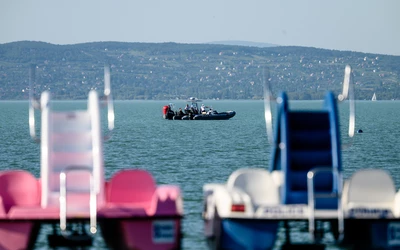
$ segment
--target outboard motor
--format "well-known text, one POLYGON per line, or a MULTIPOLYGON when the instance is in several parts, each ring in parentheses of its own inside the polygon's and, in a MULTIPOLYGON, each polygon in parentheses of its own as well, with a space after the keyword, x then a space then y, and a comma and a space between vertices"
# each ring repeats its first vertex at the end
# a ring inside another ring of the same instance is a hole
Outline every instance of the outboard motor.
POLYGON ((168 117, 169 105, 165 105, 164 107, 163 105, 163 117, 164 119, 168 119, 168 117))
POLYGON ((171 105, 166 105, 164 106, 163 107, 163 118, 166 119, 172 120, 175 115, 175 112, 173 110, 171 105))

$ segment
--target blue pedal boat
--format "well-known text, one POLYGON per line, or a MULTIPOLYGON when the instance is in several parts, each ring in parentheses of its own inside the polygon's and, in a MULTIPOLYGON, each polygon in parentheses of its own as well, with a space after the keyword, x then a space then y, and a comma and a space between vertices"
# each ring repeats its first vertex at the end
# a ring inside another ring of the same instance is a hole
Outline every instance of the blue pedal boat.
MULTIPOLYGON (((287 94, 283 91, 276 99, 277 113, 275 123, 275 133, 267 130, 273 136, 270 165, 269 169, 259 168, 242 168, 235 171, 230 175, 226 183, 212 183, 203 185, 203 208, 204 232, 211 249, 271 249, 275 247, 279 228, 283 225, 285 232, 285 242, 282 249, 324 249, 326 244, 324 238, 331 233, 332 244, 360 249, 400 249, 400 192, 396 192, 395 185, 389 173, 381 169, 364 169, 357 171, 345 181, 342 176, 342 147, 337 103, 350 97, 349 137, 353 137, 355 124, 354 103, 350 78, 351 68, 346 66, 342 93, 336 99, 332 92, 328 91, 325 96, 322 107, 316 110, 296 110, 290 108, 287 94), (293 222, 306 224, 310 236, 308 242, 293 242, 291 236, 293 222)), ((264 99, 269 99, 267 90, 264 99)), ((266 122, 269 114, 266 110, 266 122)))

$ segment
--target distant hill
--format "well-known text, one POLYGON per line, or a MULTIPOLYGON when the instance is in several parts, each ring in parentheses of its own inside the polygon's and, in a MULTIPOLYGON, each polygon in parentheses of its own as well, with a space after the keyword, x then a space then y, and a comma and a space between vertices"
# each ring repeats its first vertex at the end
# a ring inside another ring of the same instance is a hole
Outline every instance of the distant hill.
POLYGON ((50 90, 55 99, 86 99, 90 89, 103 89, 103 64, 111 64, 113 98, 124 100, 135 99, 156 100, 185 99, 192 96, 202 99, 262 99, 263 87, 262 82, 263 68, 268 67, 270 71, 272 89, 275 95, 282 91, 286 91, 291 99, 322 99, 327 90, 331 90, 338 94, 341 90, 345 65, 349 64, 354 68, 355 98, 370 100, 374 92, 382 100, 400 99, 400 56, 393 56, 292 46, 259 47, 257 46, 206 44, 152 43, 99 42, 70 45, 57 45, 41 42, 22 41, 4 44, 0 44, 0 100, 16 100, 27 99, 29 91, 28 72, 30 64, 36 64, 36 82, 34 86, 35 94, 39 95, 43 90, 50 90))
POLYGON ((271 44, 267 43, 263 43, 244 41, 213 41, 215 42, 210 42, 206 44, 211 44, 228 45, 245 46, 254 47, 258 47, 262 48, 269 47, 276 47, 280 45, 271 44))

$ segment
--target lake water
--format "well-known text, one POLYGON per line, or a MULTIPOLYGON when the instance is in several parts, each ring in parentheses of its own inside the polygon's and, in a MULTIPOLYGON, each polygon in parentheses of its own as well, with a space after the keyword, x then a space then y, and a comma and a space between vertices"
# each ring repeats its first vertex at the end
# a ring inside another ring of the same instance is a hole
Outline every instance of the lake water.
MULTIPOLYGON (((202 188, 205 183, 225 182, 230 174, 238 168, 249 167, 269 168, 270 148, 267 137, 262 101, 204 101, 205 104, 211 106, 218 111, 234 110, 238 113, 233 119, 222 121, 175 121, 162 119, 162 106, 168 104, 168 101, 115 101, 116 126, 111 140, 105 143, 104 147, 106 174, 107 178, 120 169, 129 168, 139 168, 148 170, 152 173, 158 184, 175 184, 180 186, 184 197, 183 249, 208 249, 203 234, 203 222, 201 218, 202 204, 202 188)), ((352 145, 341 153, 345 179, 349 177, 355 170, 363 168, 381 168, 390 171, 398 189, 400 184, 399 158, 400 120, 400 101, 357 101, 356 106, 356 130, 362 129, 364 133, 355 135, 352 145)), ((28 125, 28 101, 2 101, 0 105, 0 170, 13 169, 22 169, 30 171, 39 178, 40 164, 40 147, 30 139, 28 125)), ((342 143, 347 144, 351 142, 347 137, 348 104, 344 103, 339 105, 341 121, 342 143)), ((292 108, 319 108, 323 103, 319 101, 296 101, 290 103, 292 108)), ((76 107, 85 107, 86 102, 54 102, 54 108, 76 107)), ((43 235, 38 239, 37 249, 47 249, 43 235)), ((106 249, 101 239, 96 239, 94 249, 106 249)), ((175 108, 184 107, 185 101, 174 101, 175 108)), ((307 236, 298 235, 296 239, 307 240, 307 236)))

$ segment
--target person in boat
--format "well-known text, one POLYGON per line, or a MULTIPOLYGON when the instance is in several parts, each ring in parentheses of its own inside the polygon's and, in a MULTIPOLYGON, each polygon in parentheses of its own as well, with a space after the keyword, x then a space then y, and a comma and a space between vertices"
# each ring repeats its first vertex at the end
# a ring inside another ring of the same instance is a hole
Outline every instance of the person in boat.
POLYGON ((175 113, 173 109, 173 107, 170 103, 168 106, 167 112, 169 116, 173 115, 171 116, 175 115, 175 113))
POLYGON ((186 115, 187 114, 191 112, 190 106, 189 108, 189 104, 186 104, 185 111, 186 115))
POLYGON ((198 114, 198 110, 196 105, 192 104, 191 107, 191 111, 192 109, 193 114, 198 114))
POLYGON ((217 111, 212 109, 211 107, 210 109, 207 113, 208 115, 217 114, 219 113, 217 111))
POLYGON ((182 108, 179 108, 178 114, 179 116, 183 116, 184 115, 184 111, 183 113, 182 108))
POLYGON ((206 112, 205 108, 206 108, 204 104, 202 104, 200 110, 201 115, 202 114, 206 112))

